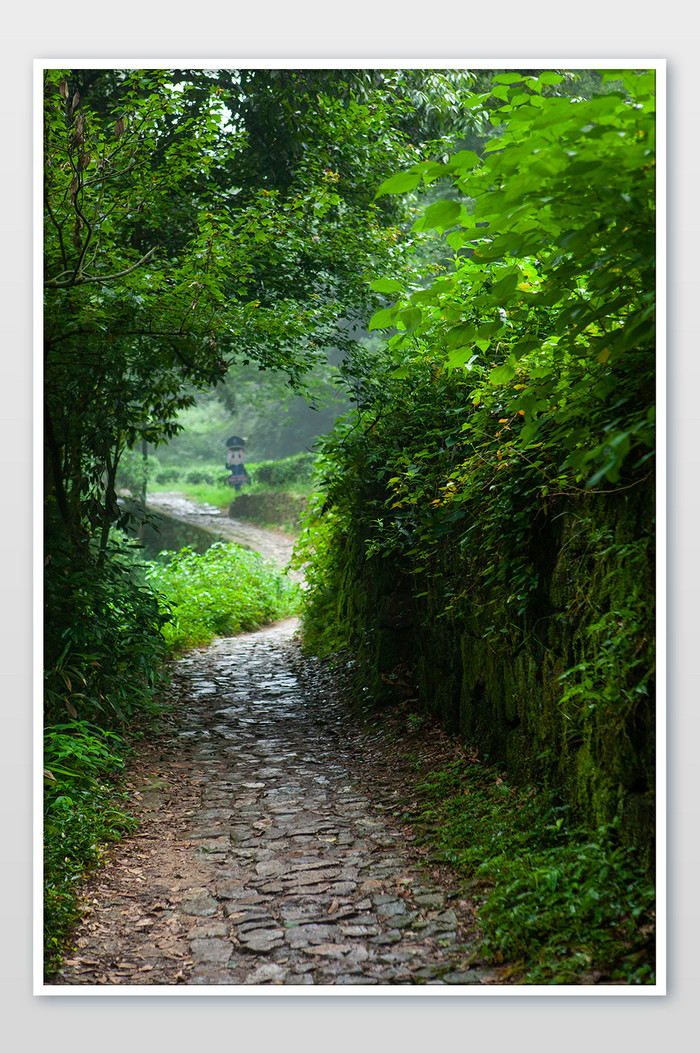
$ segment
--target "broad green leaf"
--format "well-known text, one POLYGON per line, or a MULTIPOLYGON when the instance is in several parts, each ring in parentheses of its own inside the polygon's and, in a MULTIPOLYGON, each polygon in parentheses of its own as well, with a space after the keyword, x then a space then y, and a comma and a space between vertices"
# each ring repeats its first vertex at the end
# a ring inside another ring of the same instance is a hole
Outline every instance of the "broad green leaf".
POLYGON ((516 366, 514 361, 510 357, 502 364, 492 370, 488 377, 489 382, 495 386, 501 386, 510 382, 516 374, 516 366))
POLYGON ((470 172, 482 163, 478 154, 470 150, 462 150, 451 156, 446 166, 449 171, 457 173, 461 173, 470 172))
POLYGON ((404 364, 395 369, 391 374, 391 378, 403 379, 410 375, 411 371, 410 366, 406 364, 404 364))
POLYGON ((422 177, 424 182, 428 183, 436 179, 449 174, 450 170, 449 166, 442 163, 434 162, 422 168, 422 177))
POLYGON ((471 346, 463 346, 465 347, 456 348, 448 353, 447 359, 449 368, 456 368, 465 367, 470 370, 473 363, 476 359, 471 346))
POLYGON ((557 85, 563 82, 563 76, 555 71, 544 71, 537 79, 537 84, 548 85, 557 85))
POLYGON ((402 172, 395 174, 381 184, 375 196, 375 200, 381 196, 388 194, 394 195, 409 192, 415 189, 421 181, 421 174, 411 170, 410 171, 402 172))
POLYGON ((516 342, 512 348, 512 353, 515 359, 518 360, 527 353, 539 349, 541 346, 541 341, 534 337, 525 337, 516 342))
POLYGON ((509 85, 522 82, 527 78, 522 74, 511 72, 497 73, 493 78, 493 82, 509 85))
POLYGON ((385 293, 401 292, 403 289, 403 283, 395 279, 383 278, 374 280, 370 284, 370 288, 376 292, 385 293))
POLYGON ((538 433, 540 426, 540 420, 533 420, 523 426, 520 432, 519 438, 521 442, 526 443, 530 442, 538 433))
POLYGON ((493 285, 492 289, 492 293, 498 300, 503 301, 508 299, 515 291, 519 281, 519 272, 515 270, 505 276, 493 285))
POLYGON ((394 327, 397 310, 395 307, 378 310, 371 318, 368 326, 368 330, 392 328, 394 327))
POLYGON ((445 336, 445 343, 448 348, 456 348, 470 341, 475 334, 475 326, 471 323, 464 323, 454 327, 447 332, 445 336))
POLYGON ((398 317, 400 321, 404 326, 409 335, 417 329, 422 319, 422 311, 420 307, 411 307, 401 311, 398 317))
POLYGON ((454 225, 458 222, 462 208, 460 202, 451 200, 442 200, 434 203, 427 208, 423 216, 415 222, 412 229, 416 232, 422 232, 426 230, 438 228, 443 229, 454 225))
POLYGON ((448 233, 445 238, 446 242, 457 252, 472 240, 474 236, 472 232, 467 230, 455 230, 448 233))

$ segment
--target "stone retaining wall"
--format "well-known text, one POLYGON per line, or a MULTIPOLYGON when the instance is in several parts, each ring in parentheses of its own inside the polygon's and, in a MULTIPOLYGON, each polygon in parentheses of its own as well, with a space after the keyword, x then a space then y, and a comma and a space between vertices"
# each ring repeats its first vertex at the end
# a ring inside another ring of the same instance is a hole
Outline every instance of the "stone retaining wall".
POLYGON ((635 846, 646 864, 653 866, 655 767, 653 491, 581 498, 559 509, 541 535, 532 563, 539 582, 536 602, 522 618, 513 617, 508 596, 475 594, 475 569, 446 544, 440 578, 414 580, 409 566, 379 558, 365 560, 362 537, 347 536, 340 560, 344 569, 337 602, 339 615, 356 628, 360 690, 374 698, 409 699, 411 707, 429 712, 491 761, 505 762, 512 779, 552 787, 572 806, 575 816, 591 829, 617 820, 624 841, 635 846), (444 585, 461 586, 481 613, 477 618, 463 602, 459 613, 445 612, 444 585), (564 698, 567 685, 577 686, 572 698, 564 698), (486 627, 483 612, 487 608, 490 627, 486 627), (564 682, 562 673, 575 669, 564 682))
POLYGON ((276 493, 240 494, 234 498, 229 509, 229 517, 264 525, 277 525, 295 530, 299 527, 301 516, 307 505, 307 499, 282 492, 276 493))

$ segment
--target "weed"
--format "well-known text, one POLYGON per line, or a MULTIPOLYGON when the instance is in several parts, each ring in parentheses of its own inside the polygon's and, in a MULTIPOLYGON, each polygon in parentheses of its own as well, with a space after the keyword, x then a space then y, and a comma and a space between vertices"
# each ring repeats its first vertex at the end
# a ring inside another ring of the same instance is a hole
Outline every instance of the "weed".
POLYGON ((654 984, 654 889, 630 850, 619 843, 614 826, 602 827, 593 835, 570 825, 570 811, 550 793, 532 788, 512 788, 497 770, 459 760, 434 773, 418 787, 424 803, 412 819, 431 843, 438 859, 454 866, 473 887, 489 889, 479 910, 484 937, 480 954, 494 962, 510 962, 529 984, 577 984, 592 974, 622 984, 654 984))
POLYGON ((118 839, 135 828, 135 820, 122 809, 116 780, 123 767, 127 748, 124 739, 115 733, 103 730, 86 721, 72 720, 46 728, 44 740, 45 788, 44 799, 44 965, 46 978, 54 974, 59 967, 70 928, 78 916, 77 884, 87 873, 100 862, 103 844, 118 839))
POLYGON ((164 627, 163 634, 170 648, 176 650, 205 645, 216 636, 225 636, 251 630, 276 619, 298 613, 301 594, 297 586, 256 553, 249 552, 234 544, 216 542, 201 556, 187 547, 178 553, 164 551, 159 562, 151 564, 147 574, 148 584, 156 591, 170 611, 171 619, 164 627))

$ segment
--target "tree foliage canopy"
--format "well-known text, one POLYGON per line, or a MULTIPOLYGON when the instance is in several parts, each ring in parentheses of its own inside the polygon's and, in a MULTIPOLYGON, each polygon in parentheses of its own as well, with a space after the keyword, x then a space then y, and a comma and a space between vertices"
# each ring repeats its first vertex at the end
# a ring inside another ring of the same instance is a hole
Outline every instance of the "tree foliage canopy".
POLYGON ((375 189, 394 167, 420 156, 415 140, 421 127, 419 87, 426 83, 434 96, 435 75, 368 71, 144 70, 47 70, 45 80, 45 354, 47 494, 54 521, 74 539, 115 521, 114 473, 122 450, 143 439, 154 444, 176 433, 176 412, 192 402, 194 390, 215 386, 235 361, 283 371, 297 388, 329 345, 342 346, 349 338, 339 321, 366 316, 378 302, 364 275, 398 265, 404 250, 397 224, 403 208, 374 202, 375 189))
POLYGON ((550 70, 535 78, 510 73, 495 76, 491 95, 480 100, 486 105, 497 104, 498 133, 486 146, 483 157, 464 149, 442 164, 424 160, 384 182, 377 194, 399 194, 441 178, 451 181, 460 196, 434 201, 414 223, 414 231, 440 230, 454 255, 442 274, 425 289, 418 276, 408 287, 388 276, 374 283, 375 290, 402 292, 392 306, 375 313, 369 328, 398 330, 389 345, 398 364, 394 377, 410 373, 406 360, 434 353, 449 371, 471 370, 477 381, 471 400, 499 415, 512 431, 507 443, 517 455, 534 455, 545 443, 562 445, 561 482, 618 483, 624 463, 642 465, 651 451, 654 418, 655 334, 655 102, 653 73, 627 72, 622 79, 622 90, 580 97, 547 93, 564 78, 550 70))

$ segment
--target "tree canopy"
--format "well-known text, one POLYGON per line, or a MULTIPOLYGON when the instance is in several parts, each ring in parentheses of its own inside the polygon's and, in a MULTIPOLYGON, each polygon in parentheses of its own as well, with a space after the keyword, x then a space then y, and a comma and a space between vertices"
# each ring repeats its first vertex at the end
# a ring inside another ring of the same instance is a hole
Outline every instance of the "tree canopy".
POLYGON ((395 168, 421 155, 416 140, 437 117, 421 118, 420 107, 436 97, 442 75, 386 71, 136 70, 47 70, 45 80, 45 356, 47 497, 51 521, 76 540, 98 527, 105 533, 117 515, 112 484, 121 451, 142 439, 155 444, 177 432, 176 412, 192 402, 194 390, 214 387, 235 362, 283 371, 296 388, 328 348, 349 345, 348 319, 366 317, 378 301, 365 276, 400 264, 405 242, 397 225, 403 209, 374 200, 377 185, 395 168))

